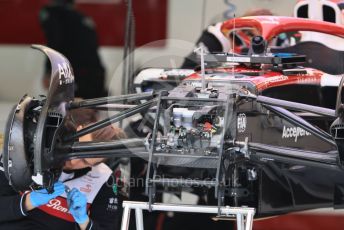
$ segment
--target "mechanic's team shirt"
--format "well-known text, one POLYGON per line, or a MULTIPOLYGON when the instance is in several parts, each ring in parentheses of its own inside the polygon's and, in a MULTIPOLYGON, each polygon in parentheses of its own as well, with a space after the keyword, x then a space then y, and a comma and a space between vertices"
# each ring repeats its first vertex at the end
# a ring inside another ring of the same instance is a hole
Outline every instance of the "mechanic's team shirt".
MULTIPOLYGON (((63 172, 58 180, 62 182, 71 189, 76 188, 86 196, 87 200, 87 210, 89 211, 90 207, 99 191, 102 187, 108 180, 112 173, 112 171, 106 164, 102 163, 96 166, 95 166, 86 174, 80 177, 73 179, 75 173, 68 174, 63 172)), ((48 214, 71 222, 75 222, 74 218, 70 213, 68 209, 67 198, 67 194, 63 193, 62 195, 54 199, 50 200, 48 204, 37 207, 42 211, 48 214)), ((115 199, 112 203, 117 203, 115 199)))

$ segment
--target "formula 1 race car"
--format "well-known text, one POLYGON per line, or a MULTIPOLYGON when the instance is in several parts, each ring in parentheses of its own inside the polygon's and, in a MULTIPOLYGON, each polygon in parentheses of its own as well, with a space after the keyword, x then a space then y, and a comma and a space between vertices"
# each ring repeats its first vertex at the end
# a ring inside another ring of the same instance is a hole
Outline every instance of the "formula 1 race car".
MULTIPOLYGON (((4 144, 4 167, 6 176, 15 190, 24 191, 34 184, 51 190, 53 183, 59 178, 64 161, 73 158, 104 157, 141 157, 148 162, 146 177, 146 190, 151 205, 158 200, 157 194, 162 190, 177 193, 185 189, 212 194, 214 202, 220 207, 227 205, 236 206, 247 206, 256 208, 256 217, 270 216, 302 210, 324 207, 342 208, 344 201, 344 110, 342 90, 344 78, 326 73, 320 70, 302 66, 312 64, 306 56, 296 52, 302 50, 302 43, 287 50, 268 47, 269 40, 283 32, 305 30, 325 33, 344 38, 344 26, 324 22, 284 17, 264 16, 231 19, 222 25, 225 33, 242 28, 253 28, 258 33, 252 39, 248 55, 229 53, 201 54, 201 64, 199 70, 175 70, 171 71, 147 69, 138 74, 141 93, 79 101, 74 101, 73 90, 74 75, 68 60, 54 50, 41 46, 33 46, 49 56, 52 67, 52 80, 47 98, 34 98, 26 96, 15 106, 8 119, 4 144), (133 138, 108 142, 78 142, 78 138, 113 123, 126 119, 139 113, 153 120, 152 131, 146 138, 133 138), (78 131, 71 124, 71 111, 80 108, 104 109, 120 111, 116 114, 78 131), (178 84, 167 91, 160 88, 170 78, 177 79, 178 84)), ((342 63, 336 64, 343 53, 327 49, 338 57, 328 59, 325 53, 317 54, 319 62, 332 62, 331 69, 342 68, 342 63)), ((307 47, 315 47, 308 42, 307 47)))

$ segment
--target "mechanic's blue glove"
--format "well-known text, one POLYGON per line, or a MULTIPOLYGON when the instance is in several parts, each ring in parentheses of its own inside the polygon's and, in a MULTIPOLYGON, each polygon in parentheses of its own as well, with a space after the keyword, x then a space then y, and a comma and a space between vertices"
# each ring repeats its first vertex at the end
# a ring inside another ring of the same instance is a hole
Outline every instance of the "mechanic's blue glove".
POLYGON ((58 196, 63 194, 65 190, 65 187, 63 183, 61 182, 56 182, 54 185, 54 192, 50 194, 49 195, 46 189, 43 189, 37 190, 30 192, 30 201, 33 206, 36 207, 47 204, 50 200, 57 197, 58 196))
POLYGON ((81 193, 78 189, 74 188, 67 194, 67 201, 69 208, 70 213, 71 213, 75 220, 78 224, 82 224, 86 222, 88 220, 87 209, 87 200, 85 195, 81 193))

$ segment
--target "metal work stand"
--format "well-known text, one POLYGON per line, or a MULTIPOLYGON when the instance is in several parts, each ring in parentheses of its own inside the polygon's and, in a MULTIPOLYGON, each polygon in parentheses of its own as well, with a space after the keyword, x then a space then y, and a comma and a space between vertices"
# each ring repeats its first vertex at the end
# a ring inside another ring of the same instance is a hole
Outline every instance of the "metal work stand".
MULTIPOLYGON (((253 222, 253 217, 255 213, 255 209, 246 207, 221 207, 220 209, 223 216, 235 215, 237 223, 237 230, 252 230, 253 222)), ((136 230, 144 230, 143 223, 143 215, 142 210, 149 210, 149 202, 142 202, 124 201, 123 204, 124 211, 123 212, 121 230, 128 230, 129 228, 130 213, 131 209, 135 209, 136 225, 136 230)), ((152 211, 166 211, 181 212, 198 213, 202 213, 217 214, 219 209, 217 206, 204 206, 192 205, 158 204, 152 204, 151 207, 152 211)))

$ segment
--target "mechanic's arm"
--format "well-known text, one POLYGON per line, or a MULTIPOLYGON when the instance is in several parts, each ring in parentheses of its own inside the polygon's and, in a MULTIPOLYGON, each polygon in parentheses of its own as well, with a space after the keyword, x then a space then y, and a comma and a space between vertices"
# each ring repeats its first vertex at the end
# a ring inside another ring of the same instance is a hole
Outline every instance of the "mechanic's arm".
POLYGON ((74 188, 67 194, 67 201, 69 209, 70 212, 73 217, 80 228, 81 230, 92 229, 92 222, 89 218, 87 212, 87 200, 84 194, 81 193, 78 189, 74 188))
POLYGON ((109 200, 111 199, 115 200, 114 197, 116 197, 112 191, 112 189, 104 189, 104 186, 99 192, 96 198, 92 204, 90 212, 90 216, 87 215, 87 200, 85 196, 81 192, 75 188, 69 193, 67 197, 67 201, 69 205, 69 209, 75 220, 81 230, 112 230, 117 229, 120 225, 121 213, 119 213, 122 209, 118 203, 118 207, 115 205, 109 206, 109 200))
POLYGON ((54 185, 54 192, 50 194, 48 192, 46 189, 42 189, 33 191, 27 193, 25 198, 24 207, 26 211, 29 211, 39 206, 47 204, 50 200, 55 198, 58 196, 63 194, 65 190, 65 185, 61 182, 56 182, 54 185))
POLYGON ((30 210, 41 205, 48 203, 50 199, 54 198, 64 192, 64 187, 61 182, 62 186, 58 184, 55 184, 55 192, 51 194, 44 193, 44 191, 34 191, 27 193, 21 195, 14 191, 12 187, 10 186, 8 181, 5 176, 3 171, 0 171, 0 207, 7 207, 0 209, 0 222, 9 221, 20 219, 26 216, 30 210))
POLYGON ((26 212, 24 211, 24 207, 25 195, 20 195, 13 190, 11 186, 10 186, 6 177, 5 176, 3 171, 0 171, 0 207, 2 207, 0 210, 0 222, 9 221, 18 219, 22 218, 26 216, 26 212))

